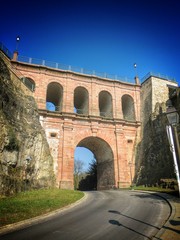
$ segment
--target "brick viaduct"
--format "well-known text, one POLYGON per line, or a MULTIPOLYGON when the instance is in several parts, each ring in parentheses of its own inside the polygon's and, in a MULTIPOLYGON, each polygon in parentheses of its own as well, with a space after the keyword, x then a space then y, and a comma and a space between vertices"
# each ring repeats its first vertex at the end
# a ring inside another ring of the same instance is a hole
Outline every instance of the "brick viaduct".
POLYGON ((38 106, 40 117, 40 121, 45 131, 54 161, 54 169, 57 181, 57 184, 60 188, 73 189, 74 154, 76 147, 84 147, 92 151, 97 162, 98 180, 97 189, 108 189, 114 187, 129 187, 135 174, 135 148, 139 141, 140 125, 140 85, 137 78, 135 84, 102 78, 95 76, 82 74, 43 66, 34 64, 30 64, 17 61, 12 61, 13 67, 21 75, 21 80, 32 83, 33 88, 33 95, 36 100, 38 106), (52 107, 49 109, 50 103, 52 107))

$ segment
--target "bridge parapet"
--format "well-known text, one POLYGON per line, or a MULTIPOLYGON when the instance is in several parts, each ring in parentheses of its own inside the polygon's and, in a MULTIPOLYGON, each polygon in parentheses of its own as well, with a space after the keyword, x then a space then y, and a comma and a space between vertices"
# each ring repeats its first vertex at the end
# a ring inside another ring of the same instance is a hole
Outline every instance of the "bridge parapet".
POLYGON ((136 84, 134 79, 131 79, 127 77, 123 77, 116 74, 111 74, 104 72, 100 72, 93 70, 88 70, 84 68, 71 66, 72 65, 67 65, 55 62, 48 61, 46 60, 38 59, 30 57, 22 56, 21 57, 20 55, 16 57, 17 61, 30 64, 32 65, 36 65, 43 66, 51 68, 58 70, 63 70, 67 72, 72 72, 84 75, 92 76, 106 79, 111 80, 115 80, 123 82, 127 82, 132 84, 136 84))

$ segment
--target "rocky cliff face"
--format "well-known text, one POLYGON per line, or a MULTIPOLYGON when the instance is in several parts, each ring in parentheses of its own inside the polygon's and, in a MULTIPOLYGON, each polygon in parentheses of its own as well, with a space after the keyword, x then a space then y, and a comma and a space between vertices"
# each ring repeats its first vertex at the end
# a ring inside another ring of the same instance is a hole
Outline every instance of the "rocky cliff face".
POLYGON ((18 88, 12 79, 12 74, 3 60, 0 57, 0 194, 12 194, 16 192, 26 190, 30 188, 48 187, 54 185, 55 181, 53 170, 53 162, 43 128, 40 126, 38 111, 35 101, 33 97, 25 95, 22 90, 18 88))

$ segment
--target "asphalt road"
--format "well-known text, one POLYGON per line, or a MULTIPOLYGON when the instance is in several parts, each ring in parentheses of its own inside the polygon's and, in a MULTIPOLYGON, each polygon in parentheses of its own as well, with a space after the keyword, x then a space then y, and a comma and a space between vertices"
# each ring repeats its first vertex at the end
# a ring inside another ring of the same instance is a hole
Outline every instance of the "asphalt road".
POLYGON ((85 201, 74 207, 61 212, 50 219, 24 229, 9 233, 0 237, 1 240, 77 240, 138 240, 151 239, 160 229, 169 216, 170 212, 170 208, 166 201, 155 195, 147 193, 142 193, 134 191, 117 191, 113 190, 111 191, 101 191, 87 192, 87 197, 85 201))

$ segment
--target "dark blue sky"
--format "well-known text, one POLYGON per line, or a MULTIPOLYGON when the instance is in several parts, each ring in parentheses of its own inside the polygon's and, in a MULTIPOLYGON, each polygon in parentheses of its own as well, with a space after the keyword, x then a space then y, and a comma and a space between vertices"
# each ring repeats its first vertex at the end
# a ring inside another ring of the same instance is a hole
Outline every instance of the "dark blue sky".
POLYGON ((149 72, 152 71, 173 77, 180 82, 180 68, 179 64, 180 54, 180 0, 174 0, 106 0, 102 1, 86 0, 82 1, 78 0, 52 0, 48 2, 40 0, 36 1, 13 1, 7 0, 1 3, 1 23, 0 39, 6 46, 9 50, 13 51, 16 46, 16 36, 20 35, 21 39, 19 45, 19 54, 23 56, 38 58, 84 68, 133 78, 135 74, 135 70, 132 65, 136 62, 139 76, 141 78, 149 72))

